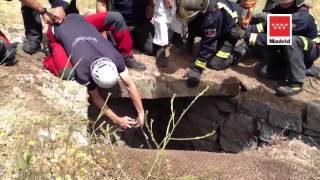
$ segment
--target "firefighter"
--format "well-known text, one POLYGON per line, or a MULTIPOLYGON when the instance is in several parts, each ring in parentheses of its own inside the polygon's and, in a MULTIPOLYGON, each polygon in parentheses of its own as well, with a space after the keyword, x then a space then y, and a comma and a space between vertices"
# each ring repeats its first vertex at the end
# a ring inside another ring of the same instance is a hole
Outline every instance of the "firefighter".
POLYGON ((187 85, 191 87, 197 86, 199 84, 201 75, 205 67, 207 67, 216 70, 224 70, 232 65, 234 58, 232 52, 237 41, 233 38, 229 38, 229 33, 231 28, 235 27, 239 20, 238 17, 242 10, 242 9, 238 4, 223 0, 216 1, 216 0, 181 0, 177 2, 177 18, 184 23, 189 22, 197 17, 200 12, 201 19, 199 30, 201 38, 200 51, 195 61, 193 67, 187 72, 187 85))
POLYGON ((319 51, 320 37, 315 19, 310 12, 310 9, 300 0, 279 0, 279 5, 275 6, 270 12, 274 14, 292 14, 292 45, 288 46, 267 46, 267 37, 265 23, 250 26, 246 31, 242 30, 239 28, 233 28, 231 31, 231 35, 236 38, 243 38, 252 46, 265 47, 264 50, 265 54, 264 59, 266 61, 267 65, 262 68, 261 73, 263 76, 271 78, 279 78, 284 77, 285 81, 278 84, 275 88, 276 94, 282 96, 289 96, 297 94, 303 91, 303 85, 306 74, 312 74, 318 76, 320 75, 316 67, 312 66, 314 61, 319 57, 319 51))

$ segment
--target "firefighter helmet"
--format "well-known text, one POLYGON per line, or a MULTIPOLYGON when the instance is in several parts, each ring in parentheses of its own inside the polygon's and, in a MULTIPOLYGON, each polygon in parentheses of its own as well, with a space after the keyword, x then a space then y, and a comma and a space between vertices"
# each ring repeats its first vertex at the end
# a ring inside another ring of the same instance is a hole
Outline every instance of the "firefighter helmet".
POLYGON ((311 4, 313 3, 309 2, 309 0, 278 0, 278 3, 281 4, 292 2, 295 2, 296 6, 299 7, 305 4, 307 4, 309 6, 313 5, 311 4))
POLYGON ((310 8, 314 7, 313 6, 313 0, 295 0, 296 6, 299 7, 303 5, 305 5, 309 7, 310 8))
POLYGON ((177 0, 177 6, 183 8, 187 11, 203 11, 203 12, 207 10, 209 4, 209 0, 177 0))
POLYGON ((298 7, 302 6, 305 2, 305 0, 295 0, 296 4, 297 8, 298 7))
POLYGON ((209 4, 209 0, 178 0, 176 1, 177 7, 177 14, 176 12, 177 19, 185 23, 187 23, 194 19, 199 12, 205 12, 208 8, 209 4))

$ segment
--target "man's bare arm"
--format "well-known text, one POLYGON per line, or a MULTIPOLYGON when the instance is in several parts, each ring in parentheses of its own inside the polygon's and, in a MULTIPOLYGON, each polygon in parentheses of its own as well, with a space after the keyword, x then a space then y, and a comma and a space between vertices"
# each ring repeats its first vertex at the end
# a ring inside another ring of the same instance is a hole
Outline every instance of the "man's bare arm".
POLYGON ((137 89, 135 84, 131 78, 130 77, 128 70, 126 69, 124 72, 120 73, 120 78, 121 78, 129 93, 131 99, 138 113, 138 120, 141 126, 142 125, 144 124, 144 109, 142 103, 141 97, 137 89))
POLYGON ((43 7, 37 0, 20 0, 20 2, 26 6, 27 6, 37 11, 38 12, 42 12, 44 8, 43 7))
MULTIPOLYGON (((125 128, 130 128, 137 123, 132 120, 131 118, 126 116, 122 117, 120 117, 116 114, 115 114, 106 104, 105 109, 103 109, 105 115, 110 118, 113 122, 125 128)), ((92 101, 96 107, 97 106, 101 111, 103 107, 105 102, 101 96, 97 88, 94 89, 89 91, 88 92, 89 96, 92 101)))

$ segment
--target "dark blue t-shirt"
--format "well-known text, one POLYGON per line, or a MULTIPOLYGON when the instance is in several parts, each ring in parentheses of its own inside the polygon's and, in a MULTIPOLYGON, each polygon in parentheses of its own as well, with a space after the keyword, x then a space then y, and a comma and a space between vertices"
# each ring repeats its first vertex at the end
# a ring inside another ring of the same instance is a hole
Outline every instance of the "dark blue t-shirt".
POLYGON ((113 4, 112 9, 117 11, 121 13, 123 16, 128 26, 129 25, 130 26, 140 22, 145 22, 146 20, 146 12, 147 0, 113 0, 112 3, 113 4))
POLYGON ((119 73, 123 72, 126 68, 123 57, 121 55, 109 41, 102 36, 94 26, 84 20, 83 17, 77 14, 69 14, 65 19, 62 24, 54 27, 54 34, 56 38, 64 47, 68 55, 71 56, 71 61, 75 68, 76 79, 79 83, 84 84, 90 84, 89 87, 94 88, 94 83, 91 78, 90 71, 91 64, 98 58, 105 57, 111 59, 115 64, 119 73))

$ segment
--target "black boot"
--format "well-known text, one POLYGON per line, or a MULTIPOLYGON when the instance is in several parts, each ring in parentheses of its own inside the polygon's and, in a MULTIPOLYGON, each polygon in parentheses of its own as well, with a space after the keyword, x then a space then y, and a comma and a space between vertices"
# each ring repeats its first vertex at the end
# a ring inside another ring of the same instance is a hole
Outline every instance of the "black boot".
POLYGON ((165 53, 165 46, 154 45, 156 46, 154 46, 156 51, 155 53, 156 57, 156 65, 160 67, 166 67, 168 66, 167 59, 165 53))
POLYGON ((22 47, 22 48, 25 52, 29 54, 33 54, 37 52, 41 49, 42 35, 42 27, 40 15, 37 11, 33 10, 33 9, 26 6, 22 6, 21 9, 24 23, 25 33, 26 39, 22 47))
POLYGON ((34 54, 40 50, 41 48, 41 44, 33 41, 25 40, 27 41, 24 41, 22 48, 23 51, 27 53, 32 55, 33 54, 34 54))
POLYGON ((279 85, 275 88, 276 94, 276 95, 284 97, 287 96, 292 96, 298 94, 303 91, 303 84, 299 83, 286 82, 284 83, 283 83, 279 85))
POLYGON ((133 69, 137 71, 142 71, 146 70, 146 66, 142 63, 138 61, 132 56, 133 57, 129 57, 125 59, 126 65, 129 68, 133 69))
POLYGON ((187 73, 187 85, 190 87, 194 87, 198 86, 198 85, 200 82, 201 75, 203 70, 195 67, 191 68, 187 73))

